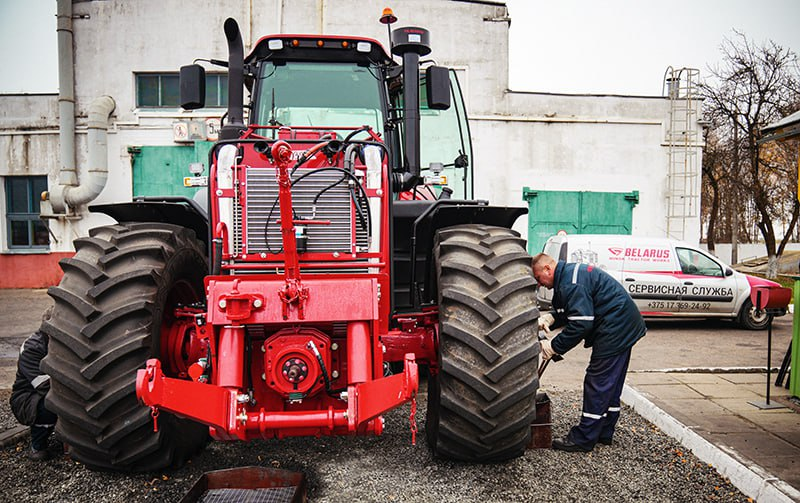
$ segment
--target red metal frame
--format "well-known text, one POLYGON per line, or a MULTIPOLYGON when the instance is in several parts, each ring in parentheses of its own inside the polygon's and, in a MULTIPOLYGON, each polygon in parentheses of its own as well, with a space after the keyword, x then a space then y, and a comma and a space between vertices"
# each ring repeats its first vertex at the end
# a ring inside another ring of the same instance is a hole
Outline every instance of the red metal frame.
MULTIPOLYGON (((152 359, 137 375, 136 389, 139 399, 154 410, 163 409, 207 424, 213 437, 226 440, 310 435, 381 434, 380 415, 415 398, 418 387, 417 361, 436 364, 437 309, 396 317, 390 331, 389 209, 390 199, 388 168, 384 160, 381 189, 369 189, 367 197, 380 197, 380 234, 379 251, 346 253, 336 257, 331 254, 298 252, 294 226, 302 221, 293 219, 290 173, 293 146, 281 139, 270 144, 272 159, 255 151, 250 141, 239 144, 245 153, 235 166, 237 185, 221 195, 231 195, 240 191, 244 166, 275 170, 279 187, 280 223, 284 252, 278 255, 243 253, 236 257, 227 248, 228 226, 220 220, 219 198, 212 199, 213 238, 224 241, 222 275, 206 277, 207 310, 176 310, 176 316, 162 330, 162 360, 152 359), (403 373, 384 378, 383 361, 405 361, 403 373), (336 273, 313 273, 323 268, 336 273)), ((296 143, 307 152, 321 149, 320 134, 304 133, 312 141, 296 143)), ((329 166, 327 156, 318 155, 308 160, 308 168, 329 166)), ((210 171, 211 194, 219 194, 215 162, 210 171)), ((342 164, 341 152, 332 159, 334 165, 342 164)), ((365 177, 365 166, 356 165, 356 172, 365 177)), ((244 136, 253 137, 254 125, 244 136)))

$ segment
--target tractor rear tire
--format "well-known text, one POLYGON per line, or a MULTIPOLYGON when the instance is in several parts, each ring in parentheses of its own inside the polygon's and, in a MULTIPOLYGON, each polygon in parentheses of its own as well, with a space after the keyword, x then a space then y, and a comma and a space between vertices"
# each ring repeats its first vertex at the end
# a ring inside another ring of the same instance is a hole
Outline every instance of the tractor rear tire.
POLYGON ((437 456, 468 462, 498 462, 522 455, 530 440, 531 424, 535 418, 535 397, 539 384, 537 369, 540 346, 538 339, 538 314, 530 257, 525 250, 525 242, 514 230, 483 225, 464 225, 439 230, 435 250, 439 305, 439 369, 428 381, 428 410, 426 418, 426 439, 437 456))
POLYGON ((208 426, 162 412, 158 417, 158 432, 154 432, 150 409, 139 403, 135 394, 135 375, 149 358, 160 357, 161 333, 173 320, 174 307, 205 301, 203 279, 208 265, 203 245, 191 230, 179 226, 155 223, 127 223, 96 228, 90 231, 90 236, 75 240, 76 255, 60 262, 64 274, 59 285, 47 291, 55 301, 53 316, 42 327, 50 338, 48 354, 40 366, 51 376, 51 389, 46 398, 46 406, 58 415, 56 434, 68 445, 70 457, 94 469, 144 472, 179 466, 207 444, 208 426))

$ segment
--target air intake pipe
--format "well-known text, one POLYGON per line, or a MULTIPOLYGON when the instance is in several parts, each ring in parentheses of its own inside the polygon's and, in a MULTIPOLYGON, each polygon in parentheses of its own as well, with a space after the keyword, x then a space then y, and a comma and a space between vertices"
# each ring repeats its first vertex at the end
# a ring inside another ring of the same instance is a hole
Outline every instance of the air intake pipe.
POLYGON ((223 25, 228 45, 228 101, 227 122, 220 130, 220 140, 229 140, 239 138, 244 127, 243 108, 244 62, 243 44, 240 31, 237 22, 232 18, 228 18, 223 25))
POLYGON ((420 145, 420 123, 419 74, 419 58, 430 53, 429 36, 428 30, 417 27, 402 27, 392 31, 392 53, 402 57, 403 65, 403 93, 404 109, 403 113, 405 148, 405 163, 407 168, 400 178, 395 180, 396 190, 405 191, 410 189, 418 184, 421 166, 420 145))

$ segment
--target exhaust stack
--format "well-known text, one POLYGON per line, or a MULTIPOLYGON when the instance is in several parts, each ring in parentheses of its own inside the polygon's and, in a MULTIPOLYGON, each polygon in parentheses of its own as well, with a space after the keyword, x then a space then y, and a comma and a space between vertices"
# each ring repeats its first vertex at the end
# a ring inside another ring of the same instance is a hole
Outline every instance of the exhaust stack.
POLYGON ((243 105, 244 65, 243 43, 237 22, 232 18, 228 18, 224 24, 224 31, 227 39, 229 56, 228 61, 228 114, 227 123, 221 128, 220 135, 221 140, 237 139, 244 128, 243 105))
POLYGON ((404 106, 403 116, 405 132, 405 163, 408 171, 402 175, 401 190, 408 190, 416 185, 420 175, 421 164, 420 149, 420 128, 419 69, 419 58, 430 53, 429 34, 428 30, 417 27, 402 27, 392 31, 392 53, 402 57, 403 63, 403 96, 404 106))

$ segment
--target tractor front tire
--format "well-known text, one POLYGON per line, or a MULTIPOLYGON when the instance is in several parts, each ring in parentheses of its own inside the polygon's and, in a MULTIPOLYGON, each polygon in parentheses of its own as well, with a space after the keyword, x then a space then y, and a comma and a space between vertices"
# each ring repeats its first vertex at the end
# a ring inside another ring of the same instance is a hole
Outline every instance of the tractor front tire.
POLYGON ((42 327, 50 338, 48 354, 40 366, 51 376, 51 389, 46 398, 46 406, 58 415, 56 434, 68 445, 70 457, 94 469, 142 472, 180 466, 192 455, 204 447, 208 438, 207 426, 163 412, 158 416, 158 431, 154 432, 151 410, 139 403, 135 394, 136 373, 149 358, 161 357, 161 336, 174 320, 174 307, 205 301, 203 280, 207 267, 206 255, 194 232, 179 226, 155 223, 127 223, 96 228, 86 237, 75 240, 76 255, 60 262, 64 275, 59 285, 48 292, 55 301, 53 316, 42 327))
POLYGON ((537 370, 540 347, 538 340, 538 313, 530 257, 525 250, 525 242, 514 230, 482 225, 462 225, 441 230, 437 235, 435 252, 439 305, 439 369, 429 379, 426 437, 436 456, 468 462, 497 462, 521 456, 530 440, 531 424, 535 418, 535 396, 539 383, 537 370))

